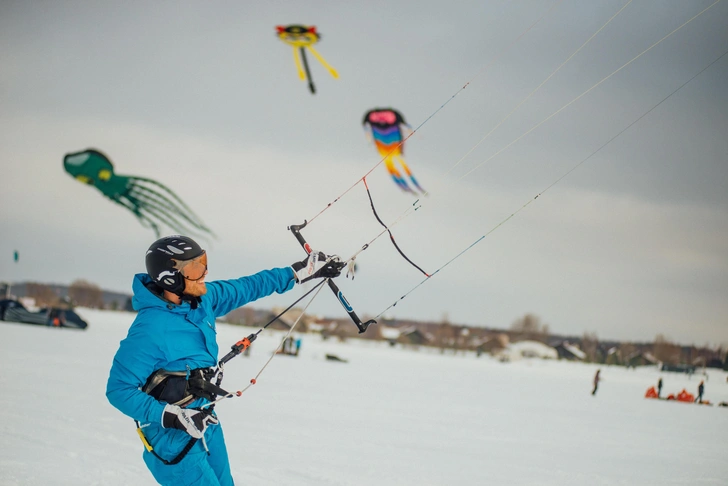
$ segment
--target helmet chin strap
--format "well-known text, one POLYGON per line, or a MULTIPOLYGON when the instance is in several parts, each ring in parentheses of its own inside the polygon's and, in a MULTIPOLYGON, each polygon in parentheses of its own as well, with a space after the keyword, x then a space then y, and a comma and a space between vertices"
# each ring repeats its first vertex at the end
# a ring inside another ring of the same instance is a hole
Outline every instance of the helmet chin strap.
POLYGON ((183 300, 181 301, 186 301, 190 303, 190 306, 192 310, 197 309, 198 306, 201 301, 201 298, 197 296, 193 296, 188 294, 180 293, 182 294, 176 294, 183 300))
MULTIPOLYGON (((184 278, 180 278, 180 284, 176 285, 175 290, 171 292, 176 295, 184 302, 189 302, 191 309, 196 309, 201 301, 201 297, 195 296, 185 293, 186 283, 184 278)), ((182 277, 181 273, 177 276, 182 277)))

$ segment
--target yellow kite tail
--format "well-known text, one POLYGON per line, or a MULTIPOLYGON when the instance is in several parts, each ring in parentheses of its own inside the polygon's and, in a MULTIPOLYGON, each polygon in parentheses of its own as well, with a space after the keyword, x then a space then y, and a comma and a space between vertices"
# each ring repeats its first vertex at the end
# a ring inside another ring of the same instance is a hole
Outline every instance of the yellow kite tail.
POLYGON ((339 76, 337 71, 329 64, 326 61, 312 46, 309 45, 305 48, 309 49, 314 56, 329 72, 333 78, 338 79, 339 76))
POLYGON ((298 47, 293 47, 293 52, 294 60, 298 73, 299 77, 301 80, 305 80, 305 76, 301 63, 298 52, 298 47))

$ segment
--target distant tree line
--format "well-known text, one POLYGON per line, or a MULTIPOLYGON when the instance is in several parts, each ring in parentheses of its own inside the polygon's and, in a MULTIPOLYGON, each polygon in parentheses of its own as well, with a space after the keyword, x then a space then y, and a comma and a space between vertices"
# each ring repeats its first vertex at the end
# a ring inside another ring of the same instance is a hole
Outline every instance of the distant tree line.
MULTIPOLYGON (((68 287, 55 285, 56 288, 48 284, 29 282, 24 284, 25 291, 24 297, 33 298, 37 307, 49 307, 78 306, 101 309, 106 307, 104 301, 104 291, 96 284, 83 279, 77 279, 71 283, 68 287)), ((118 301, 114 300, 107 306, 113 310, 117 310, 120 306, 118 301)))
MULTIPOLYGON (((511 342, 530 340, 556 347, 563 342, 576 346, 584 353, 587 362, 632 366, 656 362, 702 366, 719 366, 728 367, 728 342, 719 348, 688 346, 681 346, 659 333, 651 343, 600 341, 596 333, 586 332, 580 337, 563 337, 552 334, 549 327, 536 314, 528 313, 513 321, 507 330, 453 324, 446 313, 439 322, 425 322, 406 320, 394 322, 381 321, 385 325, 409 329, 408 336, 397 341, 404 345, 436 347, 442 352, 477 351, 479 355, 484 342, 491 341, 490 352, 496 351, 511 342)), ((33 298, 39 307, 74 305, 92 308, 104 308, 104 292, 97 284, 78 278, 68 287, 67 298, 61 298, 58 292, 48 285, 40 283, 26 283, 26 296, 33 298)), ((359 334, 348 319, 339 319, 324 319, 328 323, 338 323, 333 327, 321 332, 336 336, 343 340, 347 338, 384 339, 377 325, 364 334, 359 334)), ((228 323, 250 326, 262 325, 271 316, 270 312, 245 306, 235 310, 225 317, 228 323)), ((120 306, 116 300, 107 307, 116 311, 120 306)), ((131 303, 129 298, 122 308, 131 311, 131 303)), ((306 332, 301 325, 300 332, 306 332)))

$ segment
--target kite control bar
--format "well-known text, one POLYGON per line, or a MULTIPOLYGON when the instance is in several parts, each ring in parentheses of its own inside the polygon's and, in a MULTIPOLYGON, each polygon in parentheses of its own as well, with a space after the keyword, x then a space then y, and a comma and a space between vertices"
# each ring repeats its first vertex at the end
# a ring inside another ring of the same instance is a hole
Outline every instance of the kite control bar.
MULTIPOLYGON (((355 312, 354 310, 336 284, 331 279, 327 279, 328 285, 359 330, 359 333, 364 333, 370 324, 376 324, 376 320, 369 320, 366 322, 362 322, 355 312)), ((307 254, 311 254, 313 250, 299 231, 307 225, 307 221, 304 221, 304 223, 300 225, 291 225, 288 228, 293 234, 306 252, 307 254)))
POLYGON ((231 347, 231 351, 221 358, 219 362, 219 366, 223 365, 232 359, 236 356, 245 351, 257 337, 257 336, 260 331, 258 331, 239 341, 232 346, 231 347))

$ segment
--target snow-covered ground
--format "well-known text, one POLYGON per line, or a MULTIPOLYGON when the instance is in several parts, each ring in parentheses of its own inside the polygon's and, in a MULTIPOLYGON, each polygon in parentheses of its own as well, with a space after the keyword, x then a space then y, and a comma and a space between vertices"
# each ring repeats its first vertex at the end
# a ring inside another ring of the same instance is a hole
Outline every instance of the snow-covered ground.
MULTIPOLYGON (((299 357, 276 356, 255 385, 241 397, 223 402, 216 407, 225 429, 233 474, 238 485, 482 485, 601 485, 728 484, 727 445, 728 409, 643 399, 646 389, 663 376, 664 392, 695 391, 701 377, 658 372, 653 368, 632 370, 601 366, 603 381, 596 396, 590 394, 595 365, 528 359, 507 363, 471 354, 452 356, 425 350, 404 350, 379 343, 322 341, 318 336, 303 335, 299 357), (325 360, 325 354, 335 354, 348 363, 325 360)), ((110 362, 134 315, 80 309, 91 325, 86 332, 0 322, 0 407, 0 485, 70 484, 137 485, 155 484, 141 460, 142 449, 133 422, 108 404, 104 392, 110 362)), ((241 388, 257 373, 283 334, 264 331, 253 346, 251 356, 237 358, 226 367, 225 388, 241 388)), ((705 398, 715 403, 728 400, 726 372, 709 369, 705 398)), ((251 329, 219 324, 218 339, 222 353, 251 329)))

